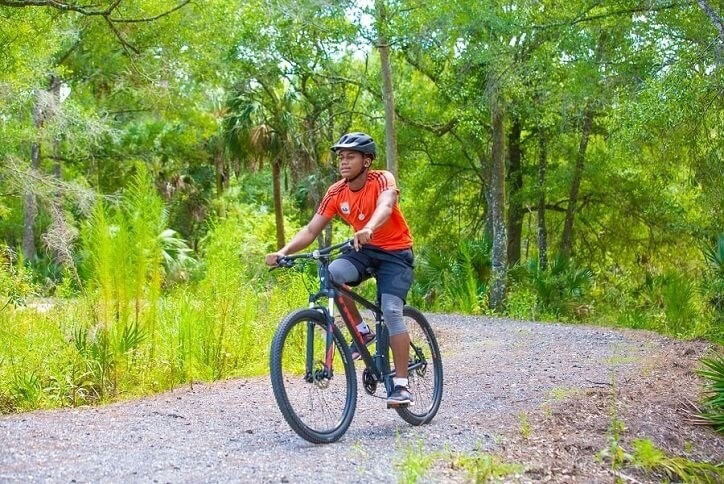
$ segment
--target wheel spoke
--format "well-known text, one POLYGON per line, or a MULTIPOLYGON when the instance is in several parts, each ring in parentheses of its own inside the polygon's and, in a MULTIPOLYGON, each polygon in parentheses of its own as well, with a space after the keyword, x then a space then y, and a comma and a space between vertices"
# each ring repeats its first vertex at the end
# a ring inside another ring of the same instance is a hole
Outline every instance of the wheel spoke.
POLYGON ((356 401, 356 383, 352 361, 345 358, 346 347, 339 331, 335 330, 333 341, 335 346, 332 367, 334 376, 330 378, 325 370, 326 330, 322 315, 314 311, 305 310, 291 315, 282 322, 273 343, 271 362, 272 381, 278 405, 288 423, 303 438, 316 443, 331 442, 341 437, 351 421, 356 401), (310 371, 310 378, 305 378, 310 371))
POLYGON ((414 406, 397 408, 397 412, 403 419, 414 425, 418 425, 430 421, 438 410, 442 396, 442 365, 436 340, 429 324, 422 314, 412 308, 405 308, 404 319, 411 340, 410 357, 411 363, 408 376, 408 386, 414 401, 414 406))

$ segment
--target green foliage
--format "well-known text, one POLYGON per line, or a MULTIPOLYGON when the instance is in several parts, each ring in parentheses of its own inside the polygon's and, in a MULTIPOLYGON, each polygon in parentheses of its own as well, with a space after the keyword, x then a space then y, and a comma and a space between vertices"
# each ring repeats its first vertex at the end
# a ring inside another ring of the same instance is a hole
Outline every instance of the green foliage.
POLYGON ((126 326, 138 323, 142 304, 156 305, 164 275, 162 265, 164 250, 162 243, 168 236, 162 238, 165 228, 165 210, 162 202, 155 192, 149 174, 142 165, 138 165, 139 169, 128 189, 124 193, 117 208, 109 207, 100 200, 82 231, 82 237, 85 259, 83 271, 90 279, 91 287, 98 299, 98 311, 95 318, 105 327, 117 323, 126 326))
POLYGON ((266 289, 270 277, 261 257, 268 249, 269 234, 275 229, 270 215, 249 210, 215 223, 204 243, 205 263, 195 282, 174 287, 165 294, 152 295, 155 280, 147 278, 141 292, 152 297, 130 302, 133 315, 126 321, 115 315, 121 313, 120 301, 103 299, 103 294, 92 293, 66 302, 57 299, 49 313, 40 313, 30 308, 23 310, 9 307, 1 313, 3 323, 0 332, 0 410, 7 412, 49 407, 82 405, 168 389, 182 383, 244 375, 255 375, 266 372, 269 342, 277 323, 293 308, 304 304, 307 294, 302 280, 297 274, 279 274, 271 289, 266 289), (97 319, 103 306, 111 309, 109 321, 97 319), (259 230, 263 238, 258 238, 253 229, 259 230))
POLYGON ((658 448, 648 439, 636 439, 632 442, 633 452, 630 458, 632 465, 645 471, 657 475, 663 474, 667 479, 680 480, 684 482, 713 483, 720 482, 724 477, 724 465, 720 464, 715 464, 696 462, 685 458, 667 456, 664 451, 658 448))
POLYGON ((547 269, 541 269, 538 260, 531 259, 525 267, 521 267, 514 271, 513 276, 522 287, 530 289, 535 295, 535 301, 538 313, 545 313, 560 317, 577 317, 584 311, 586 294, 595 281, 591 269, 577 267, 571 259, 556 258, 547 269))
POLYGON ((518 464, 501 461, 498 457, 482 452, 466 455, 452 455, 450 461, 453 468, 461 468, 465 470, 469 478, 472 482, 479 483, 488 482, 492 480, 502 479, 523 473, 524 467, 518 464))
POLYGON ((711 483, 720 482, 724 475, 724 467, 720 464, 714 464, 697 462, 681 457, 672 457, 668 456, 648 439, 636 438, 631 442, 632 452, 625 450, 622 441, 627 428, 624 423, 617 416, 614 402, 612 408, 612 414, 608 434, 608 447, 597 453, 597 458, 604 460, 609 460, 613 470, 618 470, 628 466, 632 466, 659 477, 663 475, 668 479, 681 480, 685 482, 700 482, 711 483))
POLYGON ((488 241, 465 241, 453 250, 448 252, 441 249, 424 249, 416 254, 416 285, 413 289, 413 293, 424 305, 438 310, 459 311, 467 313, 479 313, 483 306, 483 300, 487 287, 487 278, 490 272, 490 252, 491 246, 488 241))
POLYGON ((40 380, 34 372, 22 373, 14 375, 13 381, 11 382, 10 389, 10 395, 15 401, 22 402, 23 406, 30 409, 35 408, 38 406, 42 393, 40 380))
POLYGON ((716 243, 708 247, 704 250, 704 254, 707 265, 702 283, 703 295, 707 302, 714 312, 714 324, 720 327, 724 326, 724 233, 718 235, 716 243))
POLYGON ((673 334, 682 334, 684 330, 692 326, 696 316, 694 305, 694 286, 692 282, 681 275, 676 273, 672 273, 664 276, 661 282, 661 298, 664 308, 664 314, 666 318, 667 330, 673 334))
POLYGON ((403 457, 395 464, 400 473, 398 482, 405 484, 413 484, 425 478, 428 471, 438 457, 436 453, 428 453, 424 451, 422 442, 418 442, 416 446, 409 444, 405 447, 403 457))
POLYGON ((719 353, 709 357, 702 358, 700 362, 702 367, 696 372, 706 380, 704 385, 705 395, 702 411, 700 416, 718 431, 724 433, 724 354, 719 353))
POLYGON ((518 415, 519 428, 520 434, 524 439, 529 439, 532 433, 532 429, 530 421, 528 414, 524 412, 520 412, 518 415))
POLYGON ((713 336, 717 326, 709 324, 703 316, 701 308, 700 295, 690 277, 675 270, 670 270, 663 274, 654 276, 647 274, 643 283, 637 291, 638 295, 637 309, 633 310, 644 317, 646 321, 642 327, 652 329, 678 337, 692 337, 703 336, 708 334, 713 336))
POLYGON ((416 445, 409 444, 405 447, 403 456, 395 466, 400 470, 399 483, 413 483, 429 480, 427 475, 431 468, 437 465, 442 464, 456 471, 461 470, 466 474, 466 478, 471 482, 480 483, 509 478, 521 474, 524 470, 524 466, 516 463, 507 463, 495 456, 481 451, 466 454, 445 450, 447 451, 426 452, 421 442, 416 445))
POLYGON ((524 284, 511 285, 507 296, 505 312, 509 317, 535 321, 540 317, 540 307, 537 296, 534 290, 524 284))
POLYGON ((612 415, 607 435, 608 446, 597 454, 597 458, 603 460, 609 460, 612 469, 616 470, 621 468, 630 459, 630 455, 626 452, 621 443, 623 435, 627 429, 623 421, 618 418, 616 413, 615 402, 612 411, 612 415))
POLYGON ((172 229, 164 229, 158 237, 161 248, 162 258, 166 277, 166 281, 171 281, 176 282, 189 280, 193 273, 198 268, 198 261, 191 255, 193 251, 188 245, 187 241, 179 237, 179 233, 172 229))
POLYGON ((32 280, 33 273, 23 264, 22 257, 22 253, 18 254, 6 246, 0 244, 0 299, 0 311, 10 304, 17 305, 24 305, 27 298, 33 295, 36 291, 35 285, 32 280))

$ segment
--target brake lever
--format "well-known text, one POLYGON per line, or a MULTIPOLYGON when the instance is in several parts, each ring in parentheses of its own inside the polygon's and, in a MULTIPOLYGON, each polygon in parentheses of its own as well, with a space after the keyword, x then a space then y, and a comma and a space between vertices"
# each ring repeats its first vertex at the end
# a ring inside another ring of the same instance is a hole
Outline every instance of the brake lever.
POLYGON ((294 266, 294 260, 290 259, 286 257, 279 257, 277 260, 277 265, 273 268, 290 268, 294 266))

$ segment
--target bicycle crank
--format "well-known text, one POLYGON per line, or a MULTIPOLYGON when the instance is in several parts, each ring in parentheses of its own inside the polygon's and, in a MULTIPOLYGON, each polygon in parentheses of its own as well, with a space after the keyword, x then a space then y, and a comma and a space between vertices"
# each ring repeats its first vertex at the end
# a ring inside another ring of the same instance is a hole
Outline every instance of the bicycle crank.
POLYGON ((365 368, 362 374, 362 380, 365 391, 370 395, 374 395, 376 391, 377 386, 377 382, 375 378, 373 373, 368 370, 370 369, 365 368))

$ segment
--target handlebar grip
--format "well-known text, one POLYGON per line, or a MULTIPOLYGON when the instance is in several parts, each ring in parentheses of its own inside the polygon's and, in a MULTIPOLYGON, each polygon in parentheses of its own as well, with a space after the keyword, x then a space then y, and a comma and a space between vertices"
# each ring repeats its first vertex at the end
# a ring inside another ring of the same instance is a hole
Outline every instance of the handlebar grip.
POLYGON ((293 266, 294 265, 294 261, 293 259, 289 257, 284 256, 278 258, 276 268, 289 268, 293 266))

